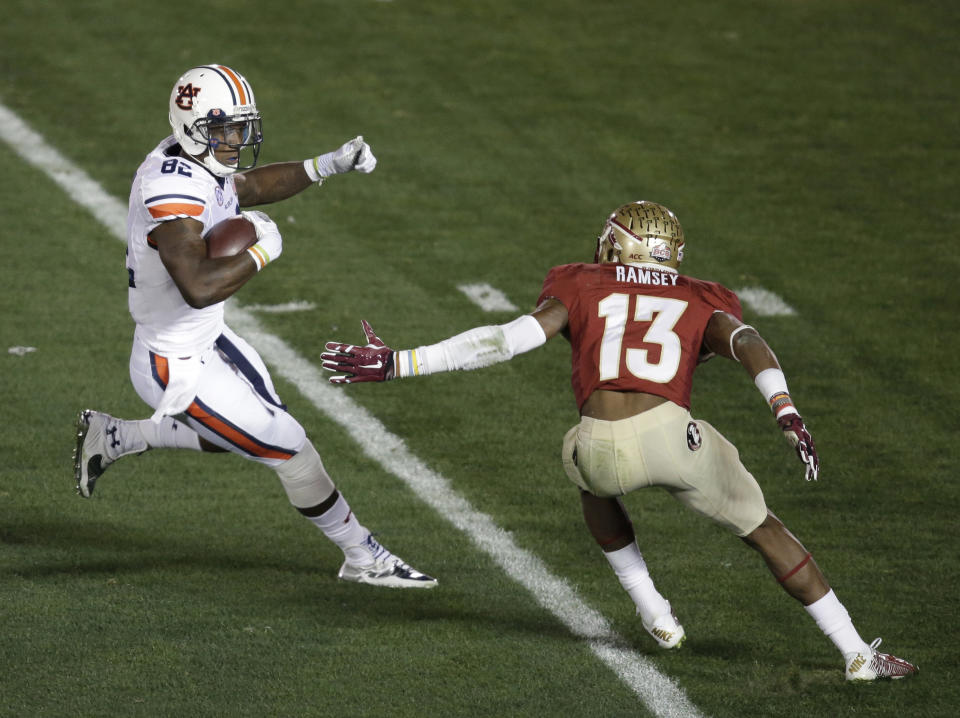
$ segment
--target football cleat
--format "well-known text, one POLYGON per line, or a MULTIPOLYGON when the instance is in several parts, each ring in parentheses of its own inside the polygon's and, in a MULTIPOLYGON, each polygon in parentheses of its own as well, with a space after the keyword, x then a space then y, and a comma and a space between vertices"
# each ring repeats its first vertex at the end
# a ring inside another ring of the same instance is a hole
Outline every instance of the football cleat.
POLYGON ((393 588, 434 588, 437 584, 437 580, 414 569, 379 544, 369 533, 362 547, 370 555, 371 564, 359 565, 346 561, 341 567, 338 574, 339 579, 346 581, 393 588))
POLYGON ((870 644, 868 652, 863 651, 847 654, 845 676, 847 681, 872 681, 880 679, 900 679, 918 673, 918 667, 896 656, 876 651, 882 640, 878 637, 870 644))
POLYGON ((665 649, 680 648, 686 637, 684 629, 679 623, 674 611, 670 608, 669 612, 655 619, 651 624, 643 623, 644 628, 657 642, 659 646, 665 649))
POLYGON ((79 413, 76 425, 76 443, 73 455, 74 469, 74 477, 78 494, 87 499, 92 495, 97 480, 113 462, 122 456, 132 453, 139 453, 147 450, 147 444, 141 440, 138 445, 126 451, 120 452, 121 443, 119 437, 119 420, 107 414, 87 409, 79 413))

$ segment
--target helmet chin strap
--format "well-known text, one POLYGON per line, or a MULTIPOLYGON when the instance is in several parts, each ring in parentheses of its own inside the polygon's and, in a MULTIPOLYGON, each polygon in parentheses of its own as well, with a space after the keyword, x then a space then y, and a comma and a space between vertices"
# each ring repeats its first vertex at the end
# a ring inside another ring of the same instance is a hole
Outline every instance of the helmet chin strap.
POLYGON ((208 151, 201 161, 203 165, 218 177, 226 177, 232 175, 237 171, 237 167, 232 167, 219 162, 215 157, 213 151, 208 151))
POLYGON ((228 177, 236 172, 238 168, 229 166, 219 162, 215 157, 213 152, 208 150, 203 153, 195 155, 185 152, 192 160, 202 165, 217 177, 228 177))

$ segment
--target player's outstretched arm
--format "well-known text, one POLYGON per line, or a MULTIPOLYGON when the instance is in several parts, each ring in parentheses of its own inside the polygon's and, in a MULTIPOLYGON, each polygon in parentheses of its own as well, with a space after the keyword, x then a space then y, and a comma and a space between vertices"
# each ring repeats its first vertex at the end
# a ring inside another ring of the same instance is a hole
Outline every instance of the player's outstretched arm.
POLYGON ((805 480, 817 480, 820 468, 820 463, 814 441, 795 407, 789 394, 785 377, 777 359, 770 347, 754 328, 744 324, 730 313, 716 312, 708 323, 704 339, 707 348, 712 352, 739 362, 752 377, 755 384, 769 404, 784 435, 794 447, 805 468, 805 480))
POLYGON ((248 207, 280 201, 301 192, 312 184, 322 184, 325 179, 333 175, 356 171, 370 174, 378 163, 370 147, 361 136, 357 136, 333 151, 302 161, 274 163, 234 175, 240 207, 248 207))
POLYGON ((321 354, 322 367, 334 373, 329 380, 333 384, 379 381, 459 370, 471 370, 502 362, 540 346, 566 326, 567 320, 566 307, 556 300, 547 299, 534 313, 522 316, 504 325, 477 327, 437 343, 409 350, 395 351, 384 344, 364 319, 362 323, 367 342, 364 347, 340 342, 326 342, 326 351, 321 354))

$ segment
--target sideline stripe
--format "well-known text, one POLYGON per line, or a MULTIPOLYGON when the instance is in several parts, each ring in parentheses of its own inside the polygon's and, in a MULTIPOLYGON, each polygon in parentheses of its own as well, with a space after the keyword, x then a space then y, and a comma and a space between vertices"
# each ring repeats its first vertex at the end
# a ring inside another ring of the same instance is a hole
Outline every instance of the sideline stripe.
MULTIPOLYGON (((449 480, 430 469, 407 449, 404 441, 387 430, 372 414, 349 398, 346 391, 331 386, 322 372, 279 338, 266 331, 251 312, 231 301, 226 305, 230 323, 256 346, 262 357, 330 419, 342 426, 367 454, 389 472, 401 479, 418 497, 463 532, 514 579, 532 593, 536 601, 564 623, 570 631, 587 642, 594 654, 619 676, 624 683, 639 696, 649 710, 661 718, 698 718, 703 715, 688 699, 676 682, 658 671, 651 661, 632 651, 601 614, 584 603, 565 579, 554 576, 538 557, 514 543, 509 533, 496 525, 491 517, 474 509, 467 500, 452 489, 449 480)), ((125 241, 126 207, 104 191, 102 187, 48 144, 5 106, 0 103, 0 138, 28 163, 44 171, 76 202, 90 211, 117 239, 125 241)))

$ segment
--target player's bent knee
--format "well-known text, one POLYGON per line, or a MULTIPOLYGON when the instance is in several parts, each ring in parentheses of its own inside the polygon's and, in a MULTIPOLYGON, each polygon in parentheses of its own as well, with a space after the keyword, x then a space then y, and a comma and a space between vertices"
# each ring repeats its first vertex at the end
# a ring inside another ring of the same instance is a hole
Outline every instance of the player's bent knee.
POLYGON ((312 443, 308 440, 300 451, 292 458, 275 467, 277 473, 292 505, 297 508, 309 508, 319 505, 334 492, 335 486, 325 470, 320 457, 312 443))

